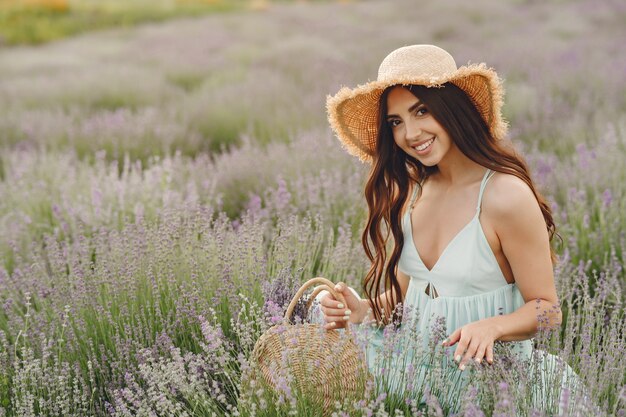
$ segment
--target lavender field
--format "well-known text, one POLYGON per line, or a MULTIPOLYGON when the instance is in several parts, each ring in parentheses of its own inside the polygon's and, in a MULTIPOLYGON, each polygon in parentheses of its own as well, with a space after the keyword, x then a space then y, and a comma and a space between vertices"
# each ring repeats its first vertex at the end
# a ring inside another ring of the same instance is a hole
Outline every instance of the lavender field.
POLYGON ((277 3, 262 11, 251 10, 92 33, 41 46, 0 48, 0 416, 318 416, 321 412, 285 382, 278 394, 248 380, 251 351, 258 336, 280 318, 293 293, 307 279, 318 275, 359 288, 368 266, 360 241, 366 207, 362 191, 368 167, 345 153, 326 125, 325 95, 375 78, 379 62, 391 50, 406 44, 434 43, 451 52, 459 64, 485 61, 503 77, 507 93, 504 112, 511 125, 510 137, 531 165, 535 180, 552 205, 559 235, 554 243, 559 259, 554 272, 564 318, 560 331, 538 334, 536 347, 559 356, 577 372, 585 389, 555 388, 541 405, 530 394, 540 382, 530 372, 512 372, 516 364, 478 370, 465 396, 452 402, 432 388, 424 404, 413 391, 402 397, 387 394, 384 384, 369 385, 364 398, 337 401, 335 416, 549 416, 626 415, 626 271, 626 45, 626 5, 620 0, 531 1, 453 0, 431 2, 371 1, 277 3))

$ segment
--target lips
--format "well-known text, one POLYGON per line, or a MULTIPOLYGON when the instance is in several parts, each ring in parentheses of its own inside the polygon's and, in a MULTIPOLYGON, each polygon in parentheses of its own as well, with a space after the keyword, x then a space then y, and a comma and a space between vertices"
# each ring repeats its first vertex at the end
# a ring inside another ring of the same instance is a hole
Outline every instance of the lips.
POLYGON ((434 142, 435 138, 436 137, 432 137, 432 138, 422 141, 412 146, 412 148, 419 152, 424 150, 426 149, 434 142))

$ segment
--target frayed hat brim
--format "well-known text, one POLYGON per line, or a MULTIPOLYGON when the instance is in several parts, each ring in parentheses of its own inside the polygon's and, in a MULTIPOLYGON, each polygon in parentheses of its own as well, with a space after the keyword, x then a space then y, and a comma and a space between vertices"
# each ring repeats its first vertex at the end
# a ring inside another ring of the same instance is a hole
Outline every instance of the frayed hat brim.
POLYGON ((371 162, 375 154, 379 123, 378 119, 379 103, 380 97, 386 88, 396 85, 421 85, 429 87, 440 87, 449 82, 454 84, 465 92, 472 101, 489 127, 491 135, 497 140, 503 139, 507 135, 508 125, 503 118, 501 111, 504 95, 504 89, 501 81, 494 70, 482 63, 463 66, 451 72, 435 77, 397 77, 393 80, 373 81, 360 85, 353 89, 346 87, 341 88, 336 94, 327 96, 326 106, 328 119, 331 127, 340 140, 344 149, 364 162, 371 162))

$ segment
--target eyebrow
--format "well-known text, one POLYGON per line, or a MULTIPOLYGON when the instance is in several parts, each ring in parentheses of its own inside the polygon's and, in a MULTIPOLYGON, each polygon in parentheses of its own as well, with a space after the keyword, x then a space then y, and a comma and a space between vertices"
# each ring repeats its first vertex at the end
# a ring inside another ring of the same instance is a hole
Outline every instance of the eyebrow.
MULTIPOLYGON (((409 113, 412 113, 418 106, 422 104, 418 98, 417 102, 412 105, 408 110, 409 113)), ((388 119, 392 117, 399 117, 398 115, 394 114, 389 114, 385 117, 388 119)))

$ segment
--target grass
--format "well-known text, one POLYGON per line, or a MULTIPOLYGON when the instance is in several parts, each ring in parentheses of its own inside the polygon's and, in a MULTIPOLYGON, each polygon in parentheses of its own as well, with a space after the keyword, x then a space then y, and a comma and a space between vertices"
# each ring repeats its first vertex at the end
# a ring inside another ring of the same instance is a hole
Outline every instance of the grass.
POLYGON ((0 5, 0 45, 39 44, 72 36, 89 31, 115 27, 128 27, 145 22, 159 22, 173 17, 196 16, 208 13, 230 12, 243 9, 245 5, 244 1, 232 0, 227 1, 217 0, 156 1, 152 2, 140 0, 127 1, 109 0, 94 2, 82 0, 16 0, 1 0, 0 5))

